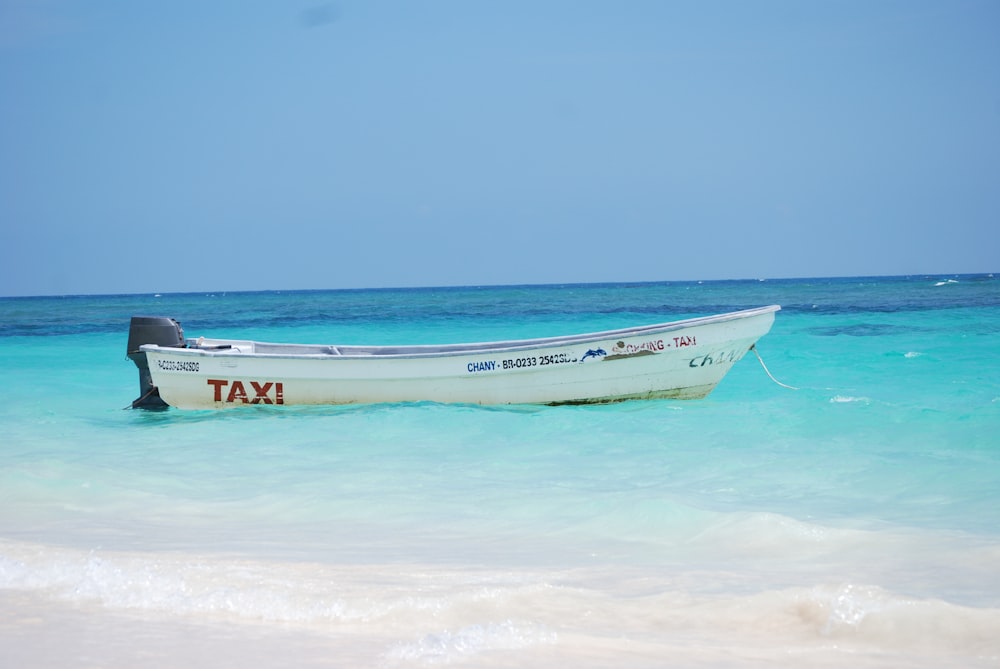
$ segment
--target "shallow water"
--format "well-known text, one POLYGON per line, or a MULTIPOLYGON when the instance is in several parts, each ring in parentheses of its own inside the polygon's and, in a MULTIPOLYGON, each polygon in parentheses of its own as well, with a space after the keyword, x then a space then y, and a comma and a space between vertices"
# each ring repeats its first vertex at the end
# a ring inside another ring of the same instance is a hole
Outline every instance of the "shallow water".
POLYGON ((0 414, 0 666, 220 666, 320 666, 844 666, 998 666, 1000 649, 1000 282, 987 276, 782 281, 1 299, 0 380, 7 392, 0 414), (135 370, 124 355, 129 315, 150 314, 178 317, 189 335, 332 343, 436 343, 549 335, 649 323, 773 303, 784 307, 758 348, 774 377, 800 390, 774 385, 751 355, 744 359, 706 400, 631 402, 603 406, 490 408, 422 404, 345 407, 250 407, 218 412, 122 411, 139 392, 135 370))

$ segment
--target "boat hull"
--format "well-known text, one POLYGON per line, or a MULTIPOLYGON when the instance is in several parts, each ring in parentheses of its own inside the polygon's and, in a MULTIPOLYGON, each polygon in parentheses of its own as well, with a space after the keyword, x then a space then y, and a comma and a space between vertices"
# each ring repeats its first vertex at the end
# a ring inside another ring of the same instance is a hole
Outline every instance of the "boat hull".
POLYGON ((464 345, 394 347, 341 347, 270 344, 238 340, 199 340, 201 344, 185 348, 154 345, 141 346, 160 397, 171 406, 188 409, 216 408, 239 405, 290 405, 407 402, 421 401, 481 404, 561 404, 598 403, 644 398, 696 399, 708 395, 731 368, 771 328, 778 306, 658 325, 566 337, 464 345))

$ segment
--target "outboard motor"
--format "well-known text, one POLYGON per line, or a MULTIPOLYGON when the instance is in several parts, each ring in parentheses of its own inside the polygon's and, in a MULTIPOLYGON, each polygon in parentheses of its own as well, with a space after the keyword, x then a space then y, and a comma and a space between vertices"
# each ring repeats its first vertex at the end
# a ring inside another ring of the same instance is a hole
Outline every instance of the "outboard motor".
POLYGON ((145 353, 140 350, 140 345, 149 344, 170 347, 185 347, 183 330, 178 322, 172 318, 162 317, 132 316, 127 347, 127 355, 135 364, 139 370, 140 388, 140 397, 132 402, 132 408, 164 408, 168 406, 160 397, 157 388, 153 384, 145 353))

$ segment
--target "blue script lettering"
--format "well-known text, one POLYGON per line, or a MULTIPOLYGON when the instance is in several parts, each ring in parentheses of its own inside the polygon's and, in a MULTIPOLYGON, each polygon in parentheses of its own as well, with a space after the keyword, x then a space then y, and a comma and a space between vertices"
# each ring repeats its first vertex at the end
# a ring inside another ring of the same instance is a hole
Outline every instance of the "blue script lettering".
POLYGON ((479 361, 477 362, 472 362, 467 365, 468 372, 471 373, 487 371, 494 371, 496 367, 496 361, 479 361))

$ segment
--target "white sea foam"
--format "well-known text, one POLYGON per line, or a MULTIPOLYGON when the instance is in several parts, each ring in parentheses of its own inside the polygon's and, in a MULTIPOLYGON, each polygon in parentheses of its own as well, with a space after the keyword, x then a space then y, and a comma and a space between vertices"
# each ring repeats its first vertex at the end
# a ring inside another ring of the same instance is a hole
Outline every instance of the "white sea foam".
MULTIPOLYGON (((853 666, 867 666, 866 658, 893 658, 911 666, 945 666, 956 659, 969 665, 1000 656, 1000 608, 962 606, 932 597, 919 598, 862 580, 839 583, 828 578, 840 570, 798 569, 794 579, 816 578, 815 584, 784 585, 782 550, 810 563, 824 563, 849 554, 854 573, 878 577, 893 568, 893 556, 920 552, 907 537, 885 538, 870 532, 820 527, 770 514, 736 514, 697 538, 703 545, 717 545, 720 538, 736 542, 746 560, 738 571, 699 560, 667 569, 583 568, 568 570, 505 570, 432 566, 339 565, 234 559, 223 556, 88 551, 13 542, 0 542, 0 593, 21 592, 56 603, 63 602, 95 621, 122 612, 139 612, 160 626, 231 625, 230 635, 253 635, 258 627, 315 634, 367 665, 547 666, 560 660, 582 667, 606 666, 609 657, 624 656, 630 666, 653 667, 666 653, 703 666, 732 666, 733 657, 764 657, 770 664, 786 665, 792 648, 812 666, 836 666, 829 654, 830 643, 855 658, 853 666), (882 568, 858 569, 859 564, 879 554, 882 568)), ((955 568, 968 571, 974 561, 988 573, 998 558, 996 546, 937 556, 955 568)))
POLYGON ((394 625, 432 619, 447 620, 451 614, 494 609, 508 598, 531 593, 540 586, 532 575, 473 571, 451 572, 428 572, 389 566, 347 566, 235 559, 216 556, 84 551, 56 547, 0 542, 0 588, 40 592, 59 600, 98 605, 111 609, 159 612, 174 616, 195 616, 246 622, 275 622, 313 626, 370 624, 394 625))
POLYGON ((855 403, 870 404, 870 398, 862 396, 858 397, 854 396, 836 395, 830 399, 830 403, 855 403))

